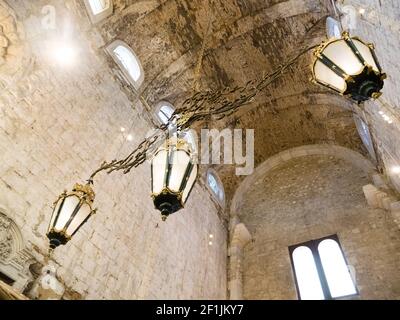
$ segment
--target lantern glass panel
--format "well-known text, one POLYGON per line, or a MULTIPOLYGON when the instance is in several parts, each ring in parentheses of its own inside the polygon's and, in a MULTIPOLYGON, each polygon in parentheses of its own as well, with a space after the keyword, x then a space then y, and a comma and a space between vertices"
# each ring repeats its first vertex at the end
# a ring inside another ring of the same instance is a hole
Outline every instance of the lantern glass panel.
POLYGON ((68 227, 67 226, 66 234, 70 236, 71 236, 75 233, 85 220, 91 213, 92 212, 91 208, 88 204, 84 202, 81 207, 78 211, 68 227))
POLYGON ((182 182, 185 177, 185 175, 187 168, 190 163, 190 157, 185 151, 181 150, 174 150, 172 156, 172 164, 169 181, 169 185, 168 186, 171 191, 177 192, 181 191, 180 189, 182 182))
POLYGON ((323 54, 333 62, 339 67, 348 75, 354 75, 358 74, 362 71, 364 67, 350 48, 344 40, 339 40, 330 44, 324 49, 323 54))
POLYGON ((54 227, 54 223, 58 212, 63 201, 63 198, 62 198, 57 201, 59 202, 57 202, 52 214, 51 220, 49 225, 48 230, 49 231, 54 227))
POLYGON ((372 66, 373 70, 377 72, 380 72, 373 56, 369 47, 360 41, 355 39, 353 39, 353 42, 364 59, 368 65, 372 66))
POLYGON ((192 169, 191 173, 188 180, 184 190, 183 192, 182 199, 183 203, 185 203, 190 192, 192 188, 192 187, 196 180, 198 168, 196 164, 192 169))
POLYGON ((152 162, 152 173, 153 193, 159 194, 162 191, 164 187, 164 183, 168 160, 168 151, 163 149, 159 150, 161 151, 158 151, 154 158, 152 162))
POLYGON ((329 84, 340 92, 344 92, 346 89, 346 83, 344 79, 339 76, 328 67, 324 64, 321 61, 317 60, 314 67, 314 72, 316 80, 326 84, 329 84))
POLYGON ((75 209, 79 204, 80 200, 78 196, 72 195, 65 198, 64 203, 62 207, 54 228, 57 231, 61 231, 64 229, 72 214, 75 209))

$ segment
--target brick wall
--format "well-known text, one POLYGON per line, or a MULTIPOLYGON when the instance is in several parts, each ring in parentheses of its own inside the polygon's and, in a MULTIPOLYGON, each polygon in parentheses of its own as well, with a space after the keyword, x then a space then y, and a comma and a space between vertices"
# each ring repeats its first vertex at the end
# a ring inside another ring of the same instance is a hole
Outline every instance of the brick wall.
MULTIPOLYGON (((15 221, 20 228, 27 246, 38 260, 42 261, 47 248, 46 230, 50 216, 52 203, 64 189, 70 189, 75 182, 82 182, 104 160, 111 160, 126 154, 141 141, 150 128, 149 122, 139 102, 128 99, 108 67, 100 38, 83 12, 76 14, 73 2, 67 0, 68 10, 62 1, 19 1, 0 1, 0 21, 10 44, 0 67, 0 203, 6 214, 15 221), (76 61, 71 66, 60 66, 49 56, 54 39, 69 42, 79 50, 76 61), (53 29, 44 29, 42 7, 49 4, 55 6, 57 27, 53 29), (130 143, 120 131, 121 127, 127 128, 126 134, 132 134, 134 139, 130 143), (62 38, 62 33, 71 30, 71 37, 62 38), (69 20, 73 23, 69 26, 63 23, 69 20)), ((204 187, 197 183, 185 209, 162 223, 158 212, 154 209, 150 196, 150 165, 146 163, 126 176, 121 173, 100 176, 95 182, 97 213, 67 245, 57 249, 54 258, 59 266, 58 273, 67 286, 88 299, 104 299, 169 298, 173 299, 210 298, 220 299, 226 297, 226 228, 221 224, 216 207, 204 187), (207 244, 210 232, 215 236, 213 246, 207 244)))

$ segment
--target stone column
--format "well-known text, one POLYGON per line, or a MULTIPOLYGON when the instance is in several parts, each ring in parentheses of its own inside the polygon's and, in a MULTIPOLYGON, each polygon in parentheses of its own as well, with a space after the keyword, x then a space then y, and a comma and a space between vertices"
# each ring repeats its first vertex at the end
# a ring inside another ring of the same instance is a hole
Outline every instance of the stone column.
POLYGON ((230 242, 229 251, 230 262, 229 267, 229 282, 228 284, 230 293, 229 298, 232 300, 238 300, 243 299, 243 271, 242 264, 243 254, 243 250, 246 244, 251 240, 251 236, 249 232, 243 223, 236 223, 232 229, 232 234, 230 242))
MULTIPOLYGON (((383 191, 375 185, 369 184, 363 187, 363 191, 368 204, 370 207, 375 208, 382 209, 390 212, 393 218, 395 223, 400 227, 400 200, 394 196, 389 194, 390 193, 388 190, 383 191)), ((383 186, 387 188, 384 184, 383 186)), ((391 192, 393 194, 395 192, 391 192)))

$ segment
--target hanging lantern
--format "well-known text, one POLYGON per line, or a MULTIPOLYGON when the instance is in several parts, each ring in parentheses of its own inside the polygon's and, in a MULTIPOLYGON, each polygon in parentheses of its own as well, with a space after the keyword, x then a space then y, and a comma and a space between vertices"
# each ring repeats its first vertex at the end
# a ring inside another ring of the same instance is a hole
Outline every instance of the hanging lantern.
POLYGON ((47 234, 50 241, 50 247, 54 249, 58 246, 66 244, 72 237, 82 226, 96 210, 91 209, 95 196, 94 192, 89 184, 84 185, 76 184, 75 185, 71 193, 64 192, 55 203, 47 234))
POLYGON ((152 161, 151 169, 152 175, 152 196, 156 209, 160 210, 164 221, 171 214, 183 208, 186 201, 192 189, 197 177, 198 167, 195 163, 191 148, 187 142, 183 139, 171 138, 163 145, 158 149, 152 161))
POLYGON ((357 37, 350 37, 347 32, 343 32, 341 39, 333 39, 323 43, 315 50, 314 54, 316 57, 313 67, 313 80, 318 83, 339 93, 350 97, 358 102, 369 100, 371 98, 377 98, 381 95, 380 91, 383 87, 386 76, 382 71, 374 51, 374 46, 371 44, 366 44, 357 37))

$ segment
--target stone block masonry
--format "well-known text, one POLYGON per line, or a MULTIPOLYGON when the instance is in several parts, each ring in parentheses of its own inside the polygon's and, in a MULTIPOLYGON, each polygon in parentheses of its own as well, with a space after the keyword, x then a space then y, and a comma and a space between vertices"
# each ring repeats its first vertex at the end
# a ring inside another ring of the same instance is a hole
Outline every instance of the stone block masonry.
MULTIPOLYGON (((289 246, 334 234, 338 235, 348 264, 355 270, 356 284, 360 294, 359 299, 400 299, 400 281, 398 270, 400 263, 398 252, 400 248, 399 227, 395 220, 397 216, 382 209, 384 201, 378 201, 377 190, 373 190, 372 186, 364 188, 367 193, 375 192, 369 201, 372 207, 368 206, 363 194, 363 187, 369 183, 370 177, 363 169, 352 162, 330 155, 314 155, 293 158, 284 162, 261 175, 244 193, 242 203, 235 209, 240 221, 246 225, 253 239, 244 249, 243 259, 243 293, 245 299, 297 299, 295 284, 288 248, 289 246)), ((397 202, 392 202, 395 210, 397 202)))
MULTIPOLYGON (((82 182, 101 162, 125 155, 142 140, 151 126, 139 102, 132 103, 118 84, 105 61, 105 53, 89 40, 96 31, 90 25, 86 16, 75 14, 73 1, 65 1, 70 9, 57 2, 56 10, 58 22, 67 16, 72 18, 74 27, 72 41, 79 51, 77 60, 69 66, 58 65, 49 56, 48 48, 57 31, 42 29, 40 1, 0 1, 0 26, 5 16, 14 18, 18 38, 8 35, 12 45, 16 44, 12 56, 2 55, 6 62, 0 64, 0 202, 6 213, 20 228, 26 245, 41 263, 48 244, 45 234, 51 213, 51 206, 61 192, 72 187, 75 182, 82 182), (128 141, 120 131, 120 127, 128 128, 135 141, 128 141), (12 69, 14 59, 18 60, 18 69, 12 69)), ((146 163, 126 176, 121 173, 99 176, 95 183, 97 213, 67 245, 56 250, 54 258, 58 266, 58 275, 65 285, 87 299, 143 299, 147 298, 192 299, 222 299, 226 297, 226 229, 220 221, 215 205, 210 199, 208 191, 199 185, 195 187, 185 209, 163 223, 150 198, 150 165, 146 163), (213 246, 208 246, 208 237, 211 232, 215 239, 213 246)))

